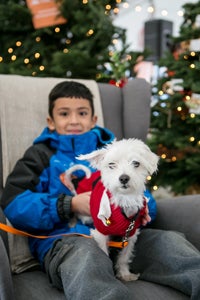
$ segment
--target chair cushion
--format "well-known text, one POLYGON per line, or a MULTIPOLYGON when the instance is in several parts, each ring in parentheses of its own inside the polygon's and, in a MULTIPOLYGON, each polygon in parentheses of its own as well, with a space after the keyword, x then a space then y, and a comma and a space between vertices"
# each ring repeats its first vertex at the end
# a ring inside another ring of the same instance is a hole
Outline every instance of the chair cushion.
MULTIPOLYGON (((40 271, 33 271, 31 272, 27 272, 17 275, 13 275, 15 294, 16 300, 47 300, 62 300, 66 299, 63 293, 55 288, 52 287, 48 281, 47 275, 40 271)), ((131 291, 132 296, 132 300, 168 300, 166 299, 175 300, 189 300, 189 297, 171 288, 148 282, 140 280, 125 283, 131 291)))

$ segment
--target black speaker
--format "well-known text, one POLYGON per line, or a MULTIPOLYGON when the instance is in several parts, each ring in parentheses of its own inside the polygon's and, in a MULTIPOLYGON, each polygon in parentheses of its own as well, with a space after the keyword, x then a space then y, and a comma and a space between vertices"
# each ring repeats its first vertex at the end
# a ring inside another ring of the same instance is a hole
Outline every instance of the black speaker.
POLYGON ((144 27, 144 48, 152 52, 151 53, 148 57, 147 60, 155 62, 159 60, 169 48, 170 42, 170 37, 172 36, 173 26, 173 22, 166 20, 158 19, 154 19, 152 20, 146 21, 144 27))

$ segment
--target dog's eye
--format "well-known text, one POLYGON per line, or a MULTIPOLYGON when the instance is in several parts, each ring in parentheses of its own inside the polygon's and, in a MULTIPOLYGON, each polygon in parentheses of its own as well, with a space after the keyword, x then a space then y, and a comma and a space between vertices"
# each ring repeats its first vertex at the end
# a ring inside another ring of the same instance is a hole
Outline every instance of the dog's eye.
POLYGON ((140 165, 141 164, 137 161, 132 161, 132 165, 136 168, 138 168, 140 165))
POLYGON ((114 169, 116 167, 116 163, 112 163, 114 162, 110 163, 109 162, 108 166, 110 169, 114 169))

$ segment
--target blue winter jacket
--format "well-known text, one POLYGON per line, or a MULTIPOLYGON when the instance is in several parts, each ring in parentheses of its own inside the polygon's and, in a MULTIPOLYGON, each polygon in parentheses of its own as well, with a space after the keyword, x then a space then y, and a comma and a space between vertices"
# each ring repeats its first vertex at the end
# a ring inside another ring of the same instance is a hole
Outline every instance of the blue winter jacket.
MULTIPOLYGON (((82 224, 80 220, 73 228, 69 227, 67 222, 63 222, 58 213, 57 206, 58 198, 61 194, 72 195, 67 188, 60 180, 60 175, 72 165, 80 162, 76 158, 80 154, 85 154, 102 147, 114 139, 114 135, 107 129, 96 126, 95 128, 81 135, 60 135, 55 132, 50 132, 46 127, 31 147, 27 150, 22 158, 16 164, 13 171, 8 177, 1 201, 1 205, 3 208, 6 216, 10 221, 14 227, 36 235, 52 235, 66 233, 82 233, 88 235, 90 234, 90 227, 82 224)), ((54 237, 45 239, 29 238, 30 249, 33 255, 43 264, 44 256, 51 247, 54 240, 61 237, 54 237)), ((144 195, 149 198, 148 204, 151 218, 154 219, 156 212, 156 204, 151 194, 147 190, 144 195)), ((80 178, 85 175, 81 171, 77 171, 76 176, 80 178)), ((81 161, 81 163, 89 167, 89 163, 85 161, 81 161)))

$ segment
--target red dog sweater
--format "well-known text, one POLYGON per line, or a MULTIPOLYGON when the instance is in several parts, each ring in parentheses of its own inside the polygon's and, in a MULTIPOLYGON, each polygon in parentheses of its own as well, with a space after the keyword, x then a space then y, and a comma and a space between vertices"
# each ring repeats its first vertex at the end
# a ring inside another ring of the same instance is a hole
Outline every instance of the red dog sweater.
POLYGON ((146 199, 144 198, 143 208, 134 216, 127 218, 120 207, 116 207, 115 205, 110 203, 111 194, 107 191, 105 189, 101 180, 99 171, 92 173, 91 177, 87 179, 88 178, 84 178, 78 183, 77 192, 78 194, 87 191, 92 191, 90 201, 90 209, 94 224, 95 228, 100 232, 105 235, 122 236, 122 237, 126 235, 126 231, 132 221, 135 221, 134 225, 132 229, 129 233, 129 237, 130 236, 134 235, 135 231, 142 225, 142 218, 146 212, 146 199), (106 195, 109 199, 110 207, 110 212, 109 219, 103 218, 99 218, 99 215, 102 198, 106 195))
POLYGON ((126 231, 132 221, 135 221, 134 225, 132 229, 129 234, 131 237, 135 232, 142 224, 142 218, 146 211, 146 200, 144 200, 144 204, 142 208, 136 215, 129 218, 125 216, 125 215, 120 207, 116 207, 115 205, 110 203, 110 215, 108 220, 103 220, 99 218, 100 206, 102 199, 106 195, 110 200, 111 195, 107 190, 106 192, 101 180, 99 180, 95 186, 92 192, 90 202, 90 207, 91 213, 94 223, 95 228, 100 232, 105 235, 124 236, 126 235, 126 231))

